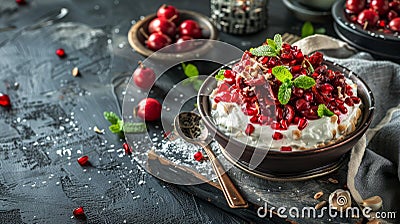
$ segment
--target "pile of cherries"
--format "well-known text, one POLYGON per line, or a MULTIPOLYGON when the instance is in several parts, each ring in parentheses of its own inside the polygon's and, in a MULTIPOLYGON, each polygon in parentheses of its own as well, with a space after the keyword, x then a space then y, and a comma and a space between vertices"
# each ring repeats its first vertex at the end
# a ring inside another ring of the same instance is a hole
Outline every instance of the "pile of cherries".
POLYGON ((345 11, 349 19, 353 22, 360 24, 365 29, 376 29, 385 33, 393 33, 400 32, 400 0, 346 0, 345 11))
MULTIPOLYGON (((352 87, 345 82, 345 76, 339 71, 334 71, 327 68, 323 63, 323 54, 316 52, 309 57, 302 54, 301 50, 294 46, 284 43, 279 55, 275 57, 270 57, 264 56, 258 57, 253 55, 248 51, 245 52, 240 62, 233 66, 232 70, 225 70, 223 82, 219 85, 214 98, 214 102, 234 102, 241 106, 243 113, 251 117, 250 122, 247 127, 246 134, 251 135, 254 131, 254 127, 252 124, 269 125, 273 130, 287 130, 290 125, 297 125, 299 130, 304 129, 308 124, 308 120, 313 120, 319 118, 317 111, 320 104, 324 104, 328 109, 337 115, 346 114, 348 111, 344 104, 351 106, 360 103, 360 98, 353 95, 352 87), (293 79, 301 75, 306 75, 313 78, 316 82, 314 86, 308 89, 303 89, 292 86, 291 93, 291 98, 287 104, 282 105, 278 99, 278 92, 279 88, 282 83, 272 75, 272 68, 281 65, 289 66, 288 67, 293 76, 293 79), (255 63, 259 63, 262 70, 254 72, 255 63), (315 68, 313 73, 311 67, 315 68)), ((280 138, 279 133, 273 138, 276 140, 280 138)))
POLYGON ((173 43, 181 43, 187 40, 197 39, 202 38, 202 32, 201 28, 197 22, 193 20, 185 20, 180 23, 178 10, 174 6, 168 5, 163 5, 158 9, 157 13, 157 17, 150 22, 147 30, 150 34, 146 41, 146 46, 151 50, 156 51, 173 43))

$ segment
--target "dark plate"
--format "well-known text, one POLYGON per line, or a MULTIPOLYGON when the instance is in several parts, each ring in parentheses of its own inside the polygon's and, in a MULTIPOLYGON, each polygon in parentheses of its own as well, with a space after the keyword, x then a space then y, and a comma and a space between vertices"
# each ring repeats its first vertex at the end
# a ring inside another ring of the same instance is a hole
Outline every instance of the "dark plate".
MULTIPOLYGON (((156 18, 156 14, 152 14, 147 16, 143 19, 139 21, 134 25, 131 28, 128 33, 128 40, 130 44, 136 51, 144 56, 149 56, 155 52, 147 48, 145 44, 146 38, 143 33, 143 32, 149 35, 148 29, 147 28, 150 22, 155 18, 156 18)), ((214 25, 210 22, 209 18, 199 13, 191 11, 185 10, 179 10, 179 16, 180 22, 189 19, 193 20, 199 23, 199 25, 201 28, 204 39, 214 40, 218 39, 218 32, 214 25)), ((160 59, 167 60, 175 55, 170 55, 173 53, 160 53, 156 55, 160 59)), ((196 48, 195 50, 186 52, 186 53, 190 54, 199 53, 197 51, 201 51, 201 48, 196 48)))
POLYGON ((302 4, 295 0, 283 0, 283 2, 290 11, 300 20, 304 21, 308 21, 316 23, 324 23, 331 20, 332 16, 331 11, 327 10, 328 11, 324 11, 313 9, 315 8, 308 7, 302 4))
POLYGON ((400 37, 392 34, 385 34, 381 32, 377 31, 373 31, 363 30, 361 26, 357 24, 352 23, 346 16, 344 10, 345 0, 340 0, 335 3, 332 8, 332 14, 335 22, 334 27, 336 32, 340 38, 347 42, 351 45, 360 50, 368 52, 379 58, 390 59, 399 62, 400 60, 400 37))
POLYGON ((270 150, 266 156, 265 155, 267 149, 250 146, 240 142, 227 136, 217 128, 211 118, 211 108, 209 96, 217 84, 213 75, 207 78, 199 91, 198 100, 199 111, 207 128, 209 129, 211 133, 215 133, 215 139, 221 146, 225 148, 224 153, 228 159, 238 166, 252 173, 255 173, 261 176, 288 179, 292 177, 301 177, 301 179, 306 179, 325 174, 330 170, 332 171, 357 142, 366 131, 372 119, 374 108, 374 99, 372 93, 363 80, 346 68, 328 61, 323 61, 330 69, 343 71, 344 75, 349 78, 358 85, 358 95, 361 99, 363 103, 362 114, 355 131, 348 135, 343 139, 331 145, 303 151, 284 152, 274 151, 270 150), (261 162, 252 170, 249 165, 253 155, 257 158, 263 158, 261 162))

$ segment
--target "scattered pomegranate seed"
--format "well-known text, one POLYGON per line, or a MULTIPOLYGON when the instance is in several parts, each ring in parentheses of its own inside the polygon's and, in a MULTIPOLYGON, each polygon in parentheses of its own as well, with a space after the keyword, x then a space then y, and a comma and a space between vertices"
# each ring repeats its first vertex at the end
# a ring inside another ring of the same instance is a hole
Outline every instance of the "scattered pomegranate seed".
POLYGON ((282 146, 280 150, 283 151, 292 151, 292 147, 288 146, 282 146))
POLYGON ((275 121, 273 121, 271 125, 271 128, 275 130, 280 130, 281 128, 281 126, 279 122, 275 121))
POLYGON ((298 128, 299 130, 303 130, 308 124, 308 120, 304 118, 299 118, 298 121, 298 128))
POLYGON ((124 149, 125 153, 125 154, 130 155, 132 154, 132 149, 128 143, 123 143, 123 145, 122 145, 124 149))
POLYGON ((79 208, 75 208, 73 211, 73 215, 77 218, 81 218, 85 215, 83 207, 77 207, 79 208))
POLYGON ((5 94, 0 93, 0 106, 5 107, 9 107, 11 106, 11 102, 9 96, 5 94))
POLYGON ((61 59, 62 58, 66 56, 65 50, 61 48, 57 49, 56 51, 57 57, 58 55, 61 59))
POLYGON ((25 5, 26 3, 26 1, 24 0, 15 0, 15 2, 19 5, 25 5))
POLYGON ((274 140, 279 140, 283 138, 283 134, 279 132, 274 132, 274 135, 273 133, 272 137, 274 140))
POLYGON ((254 131, 255 129, 253 125, 249 124, 248 124, 246 128, 245 132, 247 135, 251 135, 254 131))
POLYGON ((204 158, 203 154, 201 154, 203 153, 199 151, 195 153, 194 156, 193 156, 196 161, 202 161, 204 158))
POLYGON ((349 106, 353 106, 354 105, 353 100, 349 97, 348 97, 345 99, 345 103, 349 106))
POLYGON ((353 96, 351 98, 354 104, 359 104, 361 101, 361 99, 357 97, 353 96))
POLYGON ((83 156, 77 159, 77 161, 81 166, 85 166, 88 165, 89 157, 85 155, 86 156, 83 156))

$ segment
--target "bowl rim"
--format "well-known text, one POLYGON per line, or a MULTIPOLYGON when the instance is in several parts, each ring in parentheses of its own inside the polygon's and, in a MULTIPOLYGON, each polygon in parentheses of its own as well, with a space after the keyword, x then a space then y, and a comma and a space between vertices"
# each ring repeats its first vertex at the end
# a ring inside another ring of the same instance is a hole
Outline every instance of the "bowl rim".
MULTIPOLYGON (((268 150, 268 155, 277 156, 286 156, 290 157, 295 156, 301 156, 315 154, 322 152, 334 150, 336 148, 345 145, 355 139, 360 135, 364 134, 370 125, 371 124, 375 108, 375 100, 373 94, 371 90, 368 86, 363 79, 349 69, 341 65, 329 60, 324 59, 323 63, 327 63, 332 66, 336 66, 344 72, 351 73, 354 78, 358 81, 362 83, 363 87, 366 91, 368 101, 370 101, 369 113, 364 124, 359 124, 358 128, 343 139, 336 142, 332 144, 320 147, 305 150, 293 151, 285 151, 285 152, 274 150, 268 150)), ((266 149, 257 147, 250 145, 244 143, 239 141, 234 138, 230 138, 226 135, 212 122, 204 108, 203 103, 205 98, 209 103, 209 96, 205 94, 203 96, 202 93, 207 91, 207 85, 210 81, 210 79, 214 79, 215 74, 217 73, 219 69, 211 74, 203 83, 199 90, 197 97, 198 110, 206 127, 212 129, 211 131, 217 135, 221 138, 228 139, 229 144, 233 144, 253 151, 260 150, 266 150, 266 149)))
MULTIPOLYGON (((156 52, 151 50, 149 49, 136 37, 143 25, 150 20, 154 19, 157 16, 155 12, 146 16, 131 26, 130 30, 128 32, 128 41, 132 48, 136 50, 139 53, 145 56, 149 56, 156 52)), ((217 40, 219 36, 218 30, 210 20, 210 18, 200 13, 188 10, 179 10, 180 14, 190 15, 201 20, 201 21, 205 21, 206 25, 210 28, 210 37, 205 40, 217 40)), ((162 54, 163 59, 167 59, 172 56, 176 54, 168 53, 157 52, 161 56, 162 54)), ((180 54, 192 54, 197 51, 188 51, 187 52, 183 52, 180 54)), ((197 50, 200 51, 200 49, 197 50)))
POLYGON ((357 34, 362 36, 363 37, 368 38, 372 38, 387 41, 393 41, 399 43, 400 41, 400 35, 397 37, 393 35, 389 35, 381 32, 370 31, 362 29, 361 25, 351 22, 346 16, 344 12, 344 10, 345 0, 339 0, 334 3, 332 7, 332 15, 336 23, 345 29, 349 31, 357 34), (355 28, 352 28, 350 24, 354 25, 355 28), (372 33, 376 35, 371 35, 372 33))

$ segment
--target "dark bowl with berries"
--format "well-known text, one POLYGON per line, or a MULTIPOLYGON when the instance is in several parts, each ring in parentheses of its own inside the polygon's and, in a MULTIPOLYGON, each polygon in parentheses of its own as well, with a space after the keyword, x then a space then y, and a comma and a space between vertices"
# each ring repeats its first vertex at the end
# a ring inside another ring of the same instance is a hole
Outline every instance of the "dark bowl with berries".
POLYGON ((378 58, 394 60, 399 63, 400 59, 400 55, 397 53, 400 52, 400 1, 392 0, 373 0, 369 1, 363 0, 340 0, 335 3, 332 8, 332 14, 335 21, 334 28, 339 37, 353 46, 363 51, 369 52, 378 58))
MULTIPOLYGON (((374 99, 371 91, 363 80, 347 68, 323 59, 323 55, 317 52, 309 56, 304 56, 298 48, 283 43, 281 50, 272 50, 265 45, 245 52, 242 59, 226 66, 206 79, 199 91, 198 98, 198 109, 205 126, 220 145, 224 156, 233 164, 250 173, 263 178, 274 180, 303 180, 327 174, 338 169, 345 160, 347 154, 367 130, 372 119, 374 108, 374 99), (245 70, 247 65, 251 69, 260 68, 259 72, 250 72, 245 70)), ((275 46, 280 44, 271 44, 275 46)))
POLYGON ((191 46, 190 44, 194 42, 189 40, 204 39, 214 40, 218 39, 218 31, 210 21, 208 17, 196 12, 185 10, 181 10, 169 5, 163 5, 158 9, 157 13, 149 15, 139 21, 130 28, 128 35, 128 40, 132 47, 139 53, 145 56, 149 56, 163 48, 168 50, 159 52, 154 59, 168 60, 175 57, 176 54, 186 54, 201 53, 201 51, 206 49, 206 46, 191 46), (164 48, 171 45, 175 43, 175 48, 164 48))

